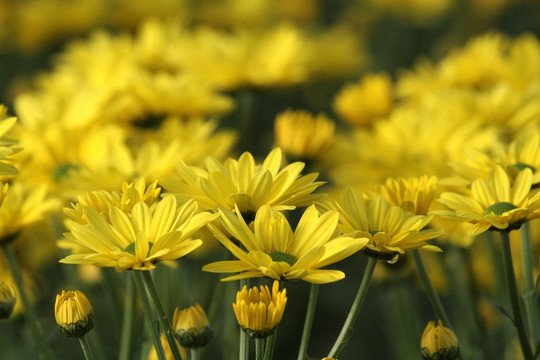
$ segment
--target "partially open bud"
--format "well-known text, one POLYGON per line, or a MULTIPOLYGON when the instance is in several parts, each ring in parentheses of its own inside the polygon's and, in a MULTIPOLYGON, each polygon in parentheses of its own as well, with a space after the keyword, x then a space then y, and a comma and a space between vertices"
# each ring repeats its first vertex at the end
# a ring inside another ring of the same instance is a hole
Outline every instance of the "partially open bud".
POLYGON ((9 284, 5 282, 0 282, 0 319, 5 319, 9 318, 13 311, 16 300, 16 293, 14 288, 9 284))
POLYGON ((73 291, 65 291, 63 289, 61 294, 57 295, 55 305, 55 315, 56 321, 62 330, 62 332, 68 336, 82 337, 93 328, 94 323, 93 321, 94 315, 92 306, 85 295, 81 292, 77 290, 73 291))
POLYGON ((453 360, 458 358, 459 352, 459 346, 457 337, 452 330, 444 326, 441 320, 439 320, 436 326, 433 321, 430 321, 424 330, 421 341, 422 355, 423 359, 428 360, 453 360))
POLYGON ((200 305, 196 303, 196 305, 180 311, 176 308, 173 317, 173 324, 177 338, 182 346, 188 348, 195 348, 202 347, 209 343, 213 335, 213 331, 210 326, 206 314, 200 305))
POLYGON ((254 338, 265 338, 273 333, 282 319, 283 313, 287 302, 286 289, 279 291, 279 281, 274 281, 271 293, 268 286, 261 286, 259 290, 256 286, 248 290, 246 286, 237 293, 236 301, 233 306, 237 319, 242 329, 250 336, 254 338))

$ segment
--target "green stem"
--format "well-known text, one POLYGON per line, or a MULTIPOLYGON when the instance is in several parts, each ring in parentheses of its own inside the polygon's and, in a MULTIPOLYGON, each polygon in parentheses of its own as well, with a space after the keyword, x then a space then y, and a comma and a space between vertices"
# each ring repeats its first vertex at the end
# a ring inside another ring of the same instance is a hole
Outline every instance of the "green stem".
POLYGON ((340 333, 329 354, 327 357, 332 358, 337 358, 349 339, 355 323, 365 298, 372 278, 373 272, 377 263, 377 259, 373 257, 369 257, 368 263, 366 268, 359 288, 348 315, 340 333))
POLYGON ((19 294, 23 303, 25 316, 36 345, 40 354, 44 359, 51 360, 54 358, 51 350, 45 340, 45 336, 38 321, 38 317, 26 291, 23 276, 14 252, 10 243, 4 243, 2 246, 4 250, 5 256, 13 278, 17 286, 19 294))
POLYGON ((318 296, 319 284, 311 284, 306 316, 302 335, 299 353, 298 356, 298 360, 303 360, 306 358, 309 341, 313 322, 315 311, 318 296))
POLYGON ((515 277, 510 245, 509 233, 504 231, 499 231, 501 241, 506 280, 512 308, 514 320, 514 325, 516 328, 522 351, 525 360, 532 360, 533 358, 532 351, 526 334, 524 322, 521 311, 520 302, 517 285, 515 277))
POLYGON ((134 292, 134 288, 133 279, 129 277, 126 277, 126 292, 124 300, 124 307, 122 327, 119 360, 127 360, 131 359, 131 352, 133 333, 134 319, 136 315, 135 312, 136 298, 134 292))
MULTIPOLYGON (((249 338, 247 333, 240 328, 239 353, 239 359, 242 360, 248 360, 249 358, 249 338)), ((240 282, 240 291, 242 290, 244 286, 250 287, 249 286, 248 279, 241 279, 240 282)))
POLYGON ((85 335, 78 337, 78 339, 84 354, 86 360, 92 360, 94 359, 87 339, 85 335))
POLYGON ((156 289, 153 282, 151 275, 149 271, 143 271, 142 273, 143 279, 150 295, 152 302, 160 323, 164 331, 173 355, 174 360, 182 360, 182 357, 178 348, 173 330, 171 324, 166 315, 162 306, 156 289))
POLYGON ((529 231, 529 223, 525 223, 521 228, 522 263, 524 287, 524 300, 529 322, 529 330, 532 337, 535 348, 540 340, 539 336, 540 332, 540 321, 537 303, 537 293, 533 275, 533 264, 530 238, 529 231))
POLYGON ((101 271, 103 275, 103 280, 104 278, 103 284, 109 298, 115 322, 116 322, 115 326, 119 326, 117 325, 120 324, 120 314, 122 314, 122 306, 117 292, 118 286, 117 282, 113 275, 112 271, 115 271, 111 268, 102 268, 101 271))
POLYGON ((190 351, 190 360, 199 360, 199 349, 197 348, 191 348, 190 351))
POLYGON ((255 341, 255 359, 258 360, 263 360, 264 353, 264 349, 265 339, 263 338, 256 338, 255 341))
POLYGON ((429 277, 418 250, 412 250, 411 252, 417 268, 420 277, 433 308, 435 311, 438 317, 442 320, 444 325, 449 328, 452 328, 451 324, 438 295, 429 277))
POLYGON ((273 333, 266 339, 266 344, 264 354, 264 360, 270 360, 273 358, 275 341, 277 333, 277 329, 275 329, 273 333))
POLYGON ((156 327, 153 319, 154 317, 152 307, 149 300, 143 283, 141 271, 133 270, 132 273, 137 292, 143 308, 148 329, 150 331, 156 352, 158 356, 159 360, 167 360, 165 355, 160 337, 160 333, 156 327))

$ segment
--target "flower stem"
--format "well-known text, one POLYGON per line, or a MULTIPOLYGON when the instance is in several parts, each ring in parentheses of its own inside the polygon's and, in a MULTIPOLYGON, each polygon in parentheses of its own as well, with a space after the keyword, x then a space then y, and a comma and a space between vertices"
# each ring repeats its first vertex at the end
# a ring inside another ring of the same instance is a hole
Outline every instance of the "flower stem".
POLYGON ((52 360, 53 356, 52 352, 45 340, 45 336, 38 321, 38 317, 26 291, 23 276, 14 252, 10 243, 5 243, 2 245, 10 271, 18 289, 18 291, 24 306, 24 312, 33 337, 39 352, 43 359, 52 360))
MULTIPOLYGON (((248 334, 240 328, 239 353, 239 359, 242 360, 248 360, 249 358, 249 341, 248 334)), ((241 279, 240 282, 240 291, 242 290, 244 286, 250 287, 249 286, 248 279, 241 279)))
POLYGON ((161 341, 159 332, 155 325, 153 318, 154 318, 153 311, 145 289, 143 283, 141 271, 133 270, 132 273, 134 282, 137 290, 138 296, 141 302, 143 308, 148 329, 150 331, 156 352, 158 356, 159 360, 166 360, 166 358, 161 341))
POLYGON ((354 325, 368 290, 372 277, 374 269, 377 263, 377 259, 373 257, 369 257, 368 263, 365 270, 361 283, 348 315, 340 333, 327 358, 337 358, 349 339, 354 325))
POLYGON ((86 360, 92 360, 94 359, 87 339, 85 335, 78 337, 78 339, 84 354, 86 360))
POLYGON ((136 298, 134 292, 134 288, 133 279, 129 277, 126 277, 126 292, 124 302, 124 306, 122 326, 119 360, 127 360, 131 359, 132 336, 134 323, 135 313, 135 302, 136 298))
POLYGON ((502 248, 503 258, 503 262, 505 270, 506 281, 511 303, 514 318, 513 321, 517 331, 523 355, 526 360, 532 360, 533 358, 532 352, 526 333, 524 322, 521 311, 520 302, 517 285, 515 277, 510 245, 509 233, 504 231, 499 231, 502 248))
POLYGON ((191 348, 190 351, 190 360, 199 360, 199 349, 197 348, 191 348))
POLYGON ((435 311, 438 317, 442 320, 444 325, 449 328, 452 328, 450 322, 442 304, 438 295, 429 277, 418 250, 412 250, 411 252, 417 268, 420 277, 433 308, 435 311))
POLYGON ((264 354, 264 360, 270 360, 273 358, 275 341, 277 332, 276 328, 273 333, 267 337, 266 342, 266 344, 264 354))
POLYGON ((311 284, 309 299, 303 331, 302 336, 299 353, 298 356, 298 360, 304 360, 307 354, 307 350, 309 342, 312 327, 315 311, 317 301, 319 286, 318 284, 311 284))
POLYGON ((522 267, 523 271, 524 293, 524 300, 529 322, 529 329, 535 348, 540 340, 539 336, 540 332, 540 321, 537 303, 537 292, 533 277, 533 268, 531 246, 529 232, 529 223, 525 223, 521 228, 522 267))
POLYGON ((152 302, 160 323, 166 336, 174 358, 176 360, 182 360, 180 352, 177 345, 173 330, 171 324, 166 315, 162 306, 156 289, 153 282, 151 275, 149 271, 143 271, 143 279, 150 295, 152 302))
POLYGON ((263 338, 256 338, 255 341, 255 359, 258 360, 263 360, 264 352, 264 345, 265 339, 263 338))

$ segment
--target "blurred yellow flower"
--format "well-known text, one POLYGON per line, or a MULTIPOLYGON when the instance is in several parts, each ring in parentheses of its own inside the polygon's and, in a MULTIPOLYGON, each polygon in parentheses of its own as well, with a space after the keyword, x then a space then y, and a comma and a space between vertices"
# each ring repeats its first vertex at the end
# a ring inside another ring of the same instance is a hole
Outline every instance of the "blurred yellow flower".
POLYGON ((0 104, 0 175, 14 175, 18 173, 18 170, 12 165, 7 162, 11 160, 9 157, 20 150, 17 146, 17 141, 6 136, 13 127, 17 121, 17 118, 7 116, 7 109, 4 105, 0 104))
POLYGON ((389 204, 395 206, 400 206, 405 210, 411 212, 416 215, 427 215, 431 204, 435 199, 438 194, 437 182, 438 180, 436 176, 429 176, 425 175, 417 178, 388 178, 384 184, 377 187, 377 192, 385 197, 389 204))
POLYGON ((173 327, 177 338, 182 346, 188 348, 195 348, 202 347, 209 343, 213 335, 213 331, 210 326, 206 313, 200 305, 198 304, 180 311, 178 308, 175 309, 173 317, 173 327))
POLYGON ((287 302, 286 289, 279 291, 279 282, 274 280, 271 292, 267 286, 260 286, 260 290, 256 287, 249 289, 245 285, 241 291, 237 292, 236 301, 233 306, 238 322, 243 330, 252 337, 257 338, 265 338, 273 333, 281 321, 287 302))
POLYGON ((391 206, 385 198, 381 195, 376 196, 368 201, 364 201, 358 192, 349 187, 344 191, 343 202, 330 201, 317 205, 323 210, 337 210, 340 216, 339 223, 344 233, 357 238, 367 239, 367 244, 363 250, 366 255, 389 261, 396 260, 398 255, 414 249, 419 249, 429 251, 442 251, 437 247, 426 242, 442 235, 444 231, 435 229, 424 229, 430 222, 433 216, 415 215, 397 206, 391 206))
POLYGON ((193 201, 189 201, 179 208, 174 197, 167 197, 154 206, 150 207, 144 202, 137 202, 129 213, 114 206, 109 209, 107 217, 90 207, 84 205, 82 210, 88 224, 73 223, 69 232, 65 234, 64 246, 79 249, 77 254, 69 255, 59 262, 71 264, 91 264, 103 267, 114 267, 119 273, 128 270, 152 270, 157 262, 174 260, 186 255, 201 245, 201 240, 192 238, 193 234, 217 216, 206 212, 199 213, 197 203, 193 201))
POLYGON ((13 311, 16 300, 16 293, 14 287, 10 284, 3 281, 0 284, 0 320, 9 318, 13 311))
POLYGON ((437 359, 454 360, 459 358, 459 346, 457 337, 452 330, 444 326, 440 319, 437 326, 433 321, 430 321, 424 330, 421 341, 422 356, 424 360, 439 360, 437 359))
POLYGON ((246 152, 237 160, 229 158, 223 164, 213 157, 207 157, 205 161, 205 168, 190 166, 184 163, 178 164, 176 176, 162 179, 158 182, 168 191, 164 196, 174 195, 180 204, 192 199, 196 200, 201 210, 213 210, 215 206, 220 206, 233 211, 239 211, 248 223, 252 221, 256 213, 261 206, 267 204, 276 210, 289 210, 299 206, 309 205, 315 201, 321 199, 324 195, 311 193, 324 182, 315 182, 318 173, 311 173, 304 176, 300 175, 305 165, 301 162, 292 163, 281 169, 282 153, 280 149, 276 148, 270 152, 262 164, 258 165, 250 153, 246 152))
POLYGON ((275 136, 275 140, 277 147, 281 148, 284 152, 297 158, 313 159, 319 156, 331 146, 334 140, 334 135, 335 123, 322 114, 314 116, 307 112, 287 110, 276 117, 274 125, 275 136))
POLYGON ((509 231, 519 229, 523 223, 540 216, 540 193, 531 193, 533 175, 530 169, 526 168, 518 174, 513 185, 511 185, 509 177, 502 167, 496 166, 489 172, 487 180, 477 179, 472 183, 470 192, 465 195, 451 192, 442 193, 438 201, 446 206, 448 210, 436 210, 431 213, 453 220, 475 224, 468 232, 472 235, 477 235, 488 230, 509 231))
MULTIPOLYGON (((165 333, 162 333, 160 339, 165 355, 166 360, 175 360, 175 359, 169 344, 165 333)), ((178 340, 175 339, 177 347, 179 348, 182 359, 188 359, 188 353, 187 349, 183 347, 179 344, 178 340)), ((148 355, 148 360, 160 360, 160 359, 153 345, 148 355)))
POLYGON ((270 206, 266 205, 261 207, 255 216, 253 230, 248 225, 241 215, 237 215, 226 209, 219 207, 220 221, 227 234, 213 224, 208 224, 217 239, 239 260, 227 261, 219 261, 204 266, 203 271, 222 273, 229 273, 240 272, 239 274, 227 277, 221 280, 226 281, 256 277, 265 277, 277 280, 286 280, 299 279, 313 283, 326 283, 341 280, 346 276, 343 272, 336 270, 320 269, 337 262, 353 254, 363 248, 368 240, 364 238, 354 238, 337 235, 338 213, 332 211, 319 215, 314 205, 310 206, 303 214, 294 233, 288 221, 282 213, 272 210, 270 206), (243 246, 242 248, 235 244, 232 239, 239 241, 243 246))
POLYGON ((56 296, 55 309, 55 317, 56 321, 63 333, 69 336, 79 337, 83 336, 93 328, 94 324, 94 315, 93 308, 85 295, 81 292, 77 290, 73 291, 68 291, 62 290, 61 294, 56 296))
POLYGON ((333 106, 337 114, 345 121, 351 125, 356 126, 367 126, 372 124, 375 120, 386 117, 392 109, 393 103, 393 86, 390 77, 386 74, 369 74, 360 79, 357 83, 347 85, 336 95, 333 106))

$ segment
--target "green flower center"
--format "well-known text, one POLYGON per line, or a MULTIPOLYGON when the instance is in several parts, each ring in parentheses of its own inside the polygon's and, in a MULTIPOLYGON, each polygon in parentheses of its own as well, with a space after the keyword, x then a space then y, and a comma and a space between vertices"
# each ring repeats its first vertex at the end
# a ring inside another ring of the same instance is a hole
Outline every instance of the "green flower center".
POLYGON ((55 182, 59 182, 61 180, 73 169, 77 169, 79 166, 75 164, 70 163, 66 163, 58 166, 52 171, 52 178, 55 182))
MULTIPOLYGON (((135 248, 135 242, 133 242, 131 243, 122 250, 125 252, 134 255, 136 255, 135 248)), ((149 256, 152 248, 153 244, 152 242, 149 242, 149 247, 148 252, 146 256, 149 256)))
POLYGON ((272 258, 273 261, 278 262, 285 262, 291 266, 292 266, 297 262, 297 258, 293 255, 287 253, 276 251, 273 252, 268 255, 272 258))
POLYGON ((377 233, 381 231, 373 230, 368 232, 373 236, 377 233))
POLYGON ((485 209, 485 210, 482 215, 486 215, 492 213, 499 216, 506 212, 510 211, 517 208, 518 207, 512 204, 513 203, 505 202, 499 202, 492 205, 485 209))
POLYGON ((526 168, 530 168, 533 173, 537 170, 532 166, 524 163, 516 163, 512 165, 512 166, 520 171, 524 170, 526 168))

